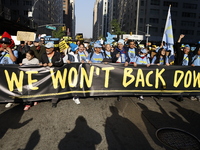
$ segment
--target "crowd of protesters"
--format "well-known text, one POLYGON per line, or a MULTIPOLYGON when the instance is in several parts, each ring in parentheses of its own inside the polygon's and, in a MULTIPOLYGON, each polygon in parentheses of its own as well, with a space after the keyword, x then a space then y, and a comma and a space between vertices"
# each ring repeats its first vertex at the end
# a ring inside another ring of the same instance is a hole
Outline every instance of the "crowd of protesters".
MULTIPOLYGON (((81 63, 123 63, 124 66, 133 65, 135 68, 138 65, 145 65, 148 67, 151 65, 164 65, 169 66, 169 65, 192 66, 200 66, 200 49, 199 44, 194 51, 191 51, 189 45, 181 46, 181 41, 185 35, 181 34, 178 40, 174 46, 175 57, 170 59, 170 49, 167 49, 163 41, 161 45, 150 50, 148 47, 139 47, 136 41, 130 40, 126 41, 122 39, 117 40, 115 45, 112 43, 101 44, 98 40, 91 45, 89 43, 77 41, 76 43, 70 43, 69 48, 61 52, 59 48, 55 48, 54 44, 51 42, 44 44, 44 39, 36 38, 33 42, 29 41, 20 41, 19 45, 15 46, 13 41, 10 35, 5 31, 0 40, 0 64, 10 64, 29 65, 50 66, 55 66, 59 67, 66 63, 80 62, 81 63)), ((28 110, 32 106, 37 104, 37 102, 26 102, 25 105, 24 110, 28 110)), ((52 98, 52 107, 57 107, 58 98, 52 98)), ((76 94, 73 98, 73 100, 76 104, 80 104, 79 98, 76 94)), ((191 100, 200 100, 200 96, 190 96, 191 100)), ((182 101, 183 97, 181 95, 176 97, 176 101, 182 101)), ((144 98, 141 94, 137 99, 144 100, 144 98)), ((7 103, 5 107, 10 107, 13 103, 7 103)), ((122 96, 118 96, 117 99, 119 102, 122 98, 122 96)), ((103 97, 95 97, 95 99, 103 99, 103 97)), ((159 99, 163 99, 161 97, 157 96, 159 99)))

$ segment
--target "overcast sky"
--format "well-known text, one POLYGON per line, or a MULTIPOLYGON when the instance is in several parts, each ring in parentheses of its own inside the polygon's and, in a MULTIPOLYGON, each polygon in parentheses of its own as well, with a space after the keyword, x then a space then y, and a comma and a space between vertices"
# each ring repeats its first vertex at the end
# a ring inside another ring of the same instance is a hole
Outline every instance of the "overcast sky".
POLYGON ((75 0, 75 8, 76 24, 76 33, 83 33, 84 38, 92 38, 92 30, 93 14, 93 10, 94 4, 96 0, 75 0))

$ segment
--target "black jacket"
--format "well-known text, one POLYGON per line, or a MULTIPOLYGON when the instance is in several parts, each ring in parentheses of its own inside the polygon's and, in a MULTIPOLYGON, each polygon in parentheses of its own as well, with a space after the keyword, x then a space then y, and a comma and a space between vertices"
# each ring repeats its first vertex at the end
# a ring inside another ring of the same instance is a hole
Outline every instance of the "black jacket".
MULTIPOLYGON (((174 48, 176 56, 175 57, 175 65, 182 65, 184 56, 184 51, 182 51, 180 47, 181 47, 181 44, 180 43, 176 43, 175 46, 175 50, 174 48)), ((188 65, 189 67, 192 63, 192 57, 194 56, 193 52, 189 52, 188 57, 189 61, 188 65)))
MULTIPOLYGON (((58 67, 62 66, 64 64, 63 61, 63 60, 60 53, 59 52, 55 52, 52 58, 52 60, 53 66, 58 67)), ((41 60, 42 64, 46 63, 50 63, 46 53, 44 53, 43 55, 42 53, 41 60)))
POLYGON ((123 50, 117 49, 119 48, 115 48, 114 52, 112 54, 112 62, 115 63, 117 63, 115 62, 119 59, 116 57, 116 54, 120 53, 121 54, 122 50, 125 55, 126 56, 126 60, 124 61, 129 62, 130 62, 130 59, 128 55, 128 48, 125 48, 124 46, 123 50))

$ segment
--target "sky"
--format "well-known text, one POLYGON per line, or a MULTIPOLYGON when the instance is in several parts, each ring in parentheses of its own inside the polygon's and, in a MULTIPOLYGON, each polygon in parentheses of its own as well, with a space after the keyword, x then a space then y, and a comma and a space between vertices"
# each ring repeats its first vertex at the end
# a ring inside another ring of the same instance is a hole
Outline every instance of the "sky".
POLYGON ((93 12, 94 4, 96 0, 75 0, 75 8, 76 24, 76 33, 83 33, 83 37, 86 38, 92 38, 93 22, 93 12))

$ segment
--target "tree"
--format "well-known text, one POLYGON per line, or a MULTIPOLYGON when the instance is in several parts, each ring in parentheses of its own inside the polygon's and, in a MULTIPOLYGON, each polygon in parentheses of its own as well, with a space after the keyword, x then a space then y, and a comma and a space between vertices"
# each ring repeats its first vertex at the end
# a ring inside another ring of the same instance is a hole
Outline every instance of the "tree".
POLYGON ((111 23, 112 33, 113 34, 117 35, 118 39, 120 35, 125 34, 125 32, 123 31, 121 31, 120 25, 117 20, 118 19, 113 19, 111 23))
POLYGON ((62 29, 62 27, 58 27, 58 29, 53 31, 52 32, 53 37, 58 38, 63 38, 61 37, 65 36, 65 34, 62 29))

